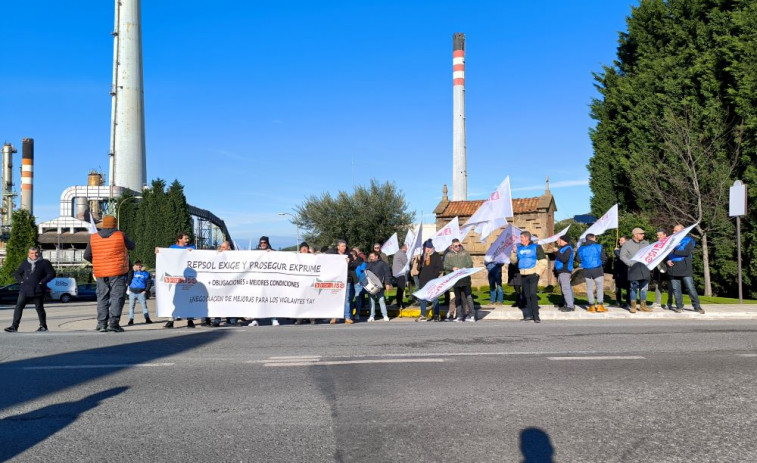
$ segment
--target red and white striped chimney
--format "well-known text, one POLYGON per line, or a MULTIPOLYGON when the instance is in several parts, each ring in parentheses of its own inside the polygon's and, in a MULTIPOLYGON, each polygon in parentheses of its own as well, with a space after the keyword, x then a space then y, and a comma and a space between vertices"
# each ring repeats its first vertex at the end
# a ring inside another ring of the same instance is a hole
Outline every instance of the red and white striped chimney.
POLYGON ((452 193, 453 201, 467 200, 467 179, 466 156, 465 111, 465 34, 456 32, 453 36, 453 189, 452 193))
POLYGON ((34 140, 30 138, 24 138, 22 141, 22 154, 21 177, 21 209, 28 210, 31 215, 33 215, 33 174, 34 152, 34 140))

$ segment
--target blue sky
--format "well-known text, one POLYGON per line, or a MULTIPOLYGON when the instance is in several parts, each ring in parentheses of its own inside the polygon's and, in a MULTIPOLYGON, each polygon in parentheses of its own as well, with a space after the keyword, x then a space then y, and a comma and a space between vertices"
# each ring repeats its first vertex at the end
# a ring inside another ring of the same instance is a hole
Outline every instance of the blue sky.
MULTIPOLYGON (((290 212, 310 195, 347 190, 374 179, 394 182, 404 193, 410 209, 430 223, 444 184, 452 185, 452 33, 466 33, 466 107, 469 199, 483 199, 509 174, 515 198, 541 195, 548 175, 561 219, 588 212, 590 194, 586 166, 591 155, 589 104, 596 95, 592 75, 615 58, 618 36, 635 1, 615 0, 521 2, 499 1, 238 1, 142 1, 144 73, 148 178, 177 179, 184 184, 189 203, 211 210, 226 221, 239 244, 269 234, 274 248, 295 244, 295 228, 278 212, 290 212)), ((58 216, 60 194, 67 186, 84 184, 91 168, 107 173, 111 98, 113 2, 103 0, 57 1, 2 1, 0 12, 5 20, 0 50, 4 66, 0 76, 0 138, 20 149, 14 160, 14 176, 18 190, 21 138, 35 138, 35 214, 41 222, 58 216)))

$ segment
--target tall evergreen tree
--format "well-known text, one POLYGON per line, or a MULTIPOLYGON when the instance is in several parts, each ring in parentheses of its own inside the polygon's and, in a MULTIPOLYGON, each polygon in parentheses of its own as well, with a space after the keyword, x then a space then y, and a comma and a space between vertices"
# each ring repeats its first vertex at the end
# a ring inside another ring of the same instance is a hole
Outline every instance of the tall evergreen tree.
MULTIPOLYGON (((753 119, 755 99, 744 95, 744 86, 754 80, 754 53, 755 11, 754 2, 731 0, 642 0, 627 19, 627 31, 621 33, 616 61, 595 76, 600 97, 592 101, 591 114, 598 124, 590 131, 595 153, 589 164, 592 210, 597 215, 618 201, 622 210, 650 218, 655 226, 670 228, 673 221, 693 222, 689 213, 672 214, 670 208, 661 207, 661 200, 688 198, 680 189, 694 182, 687 171, 693 164, 673 155, 676 149, 686 145, 693 152, 710 154, 698 157, 697 167, 700 199, 706 199, 695 218, 702 226, 693 234, 705 244, 703 260, 712 264, 712 289, 725 292, 732 290, 733 226, 725 217, 728 202, 720 199, 724 186, 752 164, 756 150, 743 141, 750 140, 749 127, 757 127, 753 119), (728 173, 716 167, 730 165, 737 154, 739 162, 728 173), (685 125, 689 134, 682 134, 679 129, 685 125)), ((710 293, 709 277, 704 289, 710 293)), ((703 268, 704 275, 709 275, 709 268, 703 268)))
POLYGON ((10 236, 6 246, 6 257, 3 266, 0 270, 0 285, 7 285, 15 282, 13 274, 26 257, 27 259, 29 247, 37 245, 38 235, 37 228, 34 217, 26 210, 20 209, 13 212, 12 217, 12 226, 10 236))

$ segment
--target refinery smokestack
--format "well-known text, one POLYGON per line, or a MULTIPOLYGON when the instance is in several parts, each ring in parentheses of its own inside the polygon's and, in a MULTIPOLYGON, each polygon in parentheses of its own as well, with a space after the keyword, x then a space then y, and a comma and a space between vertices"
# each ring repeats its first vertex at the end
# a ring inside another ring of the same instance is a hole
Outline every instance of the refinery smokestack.
POLYGON ((20 208, 29 211, 30 215, 33 215, 33 175, 34 153, 34 140, 30 138, 24 138, 22 141, 22 154, 21 177, 21 201, 20 208))
POLYGON ((128 188, 140 192, 146 183, 146 160, 144 120, 144 111, 140 0, 115 0, 115 16, 113 72, 110 157, 109 172, 109 185, 128 188))
POLYGON ((466 144, 465 117, 465 34, 456 32, 453 36, 453 193, 453 201, 467 200, 466 144))
POLYGON ((11 225, 12 214, 14 207, 14 200, 12 170, 12 155, 18 151, 10 144, 6 142, 2 149, 2 185, 1 192, 2 196, 1 209, 1 218, 2 226, 6 227, 11 225))

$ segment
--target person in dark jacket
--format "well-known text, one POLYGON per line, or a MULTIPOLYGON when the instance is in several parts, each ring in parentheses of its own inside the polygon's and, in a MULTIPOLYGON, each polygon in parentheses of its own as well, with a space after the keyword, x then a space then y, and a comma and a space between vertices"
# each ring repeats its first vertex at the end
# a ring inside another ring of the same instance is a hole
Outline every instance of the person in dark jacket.
MULTIPOLYGON (((676 306, 675 312, 681 313, 683 308, 682 295, 682 284, 685 285, 695 311, 701 314, 705 313, 700 304, 693 281, 692 258, 692 253, 695 246, 695 242, 693 238, 686 236, 681 241, 666 258, 671 287, 674 295, 676 306)), ((684 229, 683 225, 677 224, 674 228, 674 233, 677 233, 684 229)))
POLYGON ((48 331, 44 302, 47 284, 55 277, 56 273, 49 261, 42 258, 39 248, 34 246, 29 248, 27 259, 22 262, 14 274, 15 281, 20 284, 18 297, 11 326, 5 328, 5 332, 16 332, 19 326, 23 310, 28 302, 33 302, 39 319, 39 327, 36 331, 43 332, 48 331))
POLYGON ((621 308, 630 307, 630 290, 628 278, 628 267, 620 258, 620 249, 627 240, 627 236, 620 236, 618 244, 614 251, 613 272, 613 277, 615 281, 615 293, 616 305, 621 308), (626 303, 624 306, 622 295, 624 290, 626 294, 626 303))
POLYGON ((571 312, 575 310, 574 303, 574 295, 571 283, 572 272, 574 267, 573 248, 570 243, 570 237, 563 235, 556 241, 559 247, 555 254, 554 272, 557 278, 564 299, 565 305, 559 309, 562 312, 571 312))
POLYGON ((514 302, 511 306, 522 309, 526 307, 525 297, 522 288, 522 280, 517 263, 509 262, 507 272, 508 280, 508 285, 512 287, 514 291, 514 302))
MULTIPOLYGON (((429 239, 423 244, 423 254, 419 262, 419 289, 423 288, 428 282, 441 276, 444 270, 443 263, 441 256, 435 252, 432 241, 429 239)), ((441 321, 440 316, 440 306, 438 298, 433 301, 433 314, 432 318, 426 318, 426 307, 430 301, 424 300, 420 300, 420 306, 421 316, 415 321, 441 321)))
POLYGON ((370 316, 367 322, 371 322, 375 320, 375 306, 378 301, 384 321, 390 321, 387 313, 384 289, 391 289, 391 271, 389 266, 385 261, 381 260, 378 253, 374 251, 369 254, 369 261, 366 266, 366 270, 372 272, 380 281, 382 285, 381 289, 378 293, 371 295, 370 316))
POLYGON ((650 312, 653 310, 647 307, 646 302, 647 290, 651 275, 650 271, 644 263, 631 260, 637 252, 650 243, 644 239, 645 233, 643 229, 637 227, 632 230, 632 239, 626 242, 621 249, 620 254, 620 258, 628 267, 628 277, 630 284, 630 296, 631 302, 630 313, 636 313, 637 301, 638 296, 640 300, 640 310, 644 312, 650 312))
POLYGON ((586 240, 584 244, 578 248, 577 255, 578 260, 581 266, 584 270, 584 275, 589 306, 587 312, 607 312, 603 305, 604 291, 604 271, 603 267, 606 260, 606 255, 602 246, 595 241, 595 235, 590 233, 585 236, 586 240), (596 289, 596 306, 595 303, 595 287, 596 289))
POLYGON ((504 264, 499 262, 486 262, 485 264, 487 271, 487 275, 489 284, 490 296, 490 304, 503 303, 504 296, 502 286, 502 269, 504 264))

